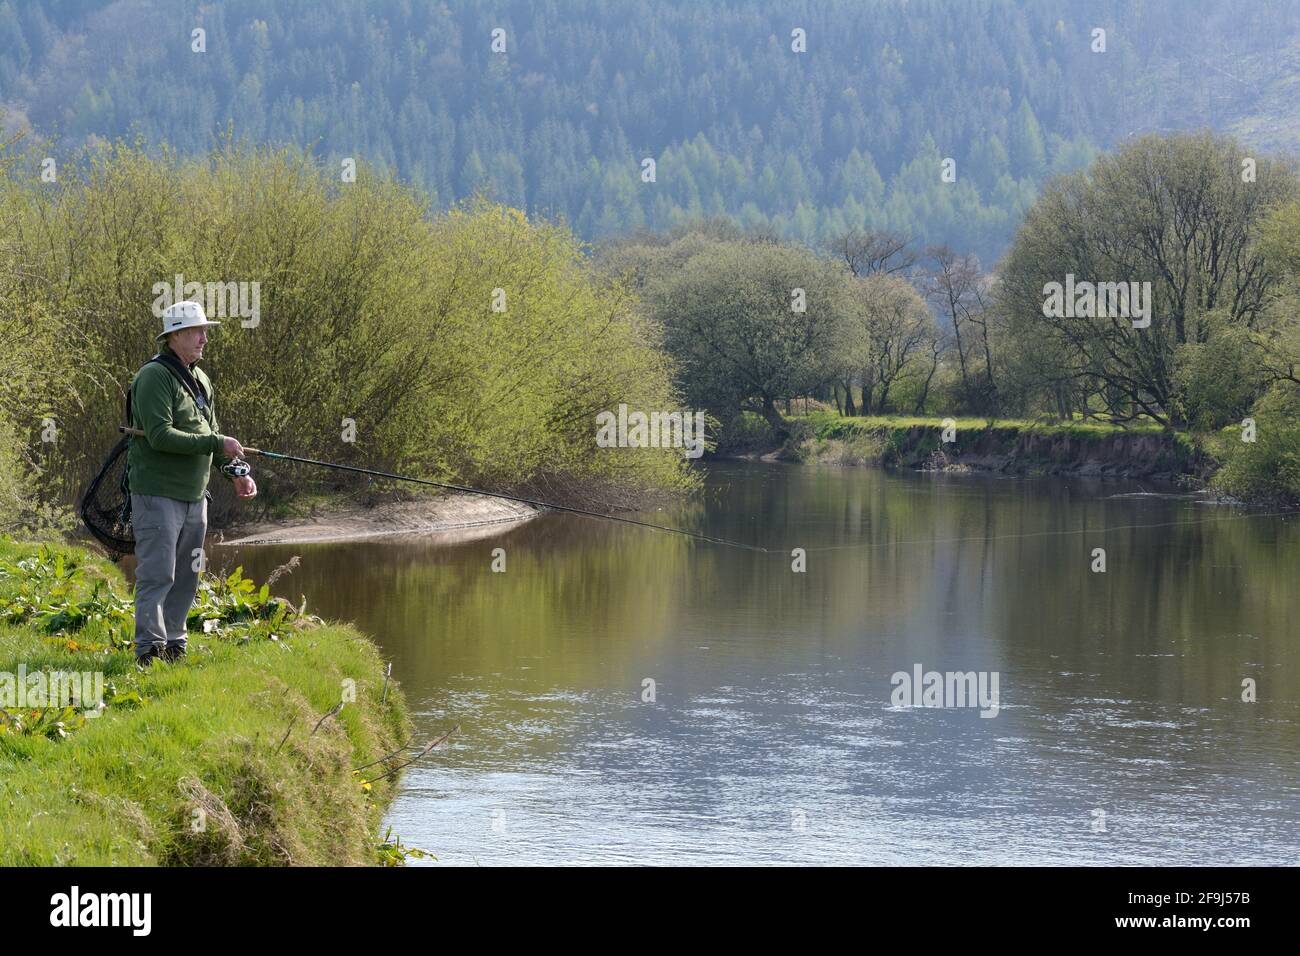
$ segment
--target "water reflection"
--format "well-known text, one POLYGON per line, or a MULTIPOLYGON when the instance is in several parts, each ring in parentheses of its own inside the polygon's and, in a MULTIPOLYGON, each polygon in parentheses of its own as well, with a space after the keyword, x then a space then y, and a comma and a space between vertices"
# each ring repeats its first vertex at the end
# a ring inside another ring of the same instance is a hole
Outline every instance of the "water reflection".
POLYGON ((355 621, 380 641, 417 713, 422 738, 460 722, 454 746, 410 770, 389 820, 406 841, 435 851, 445 863, 688 862, 1295 863, 1299 816, 1300 666, 1294 647, 1300 536, 1295 518, 1264 517, 1175 498, 1109 496, 1138 489, 1119 483, 886 474, 873 469, 714 464, 703 498, 647 519, 772 549, 765 555, 578 517, 550 515, 487 540, 449 547, 410 540, 219 551, 261 575, 296 552, 304 565, 280 585, 284 594, 305 593, 316 613, 355 621), (999 671, 1002 710, 993 720, 969 710, 891 708, 889 675, 917 664, 939 670, 999 671), (1259 703, 1241 703, 1241 681, 1257 680, 1259 703), (807 549, 807 572, 791 572, 792 548, 807 549), (507 572, 490 571, 494 547, 506 549, 507 572), (1107 573, 1089 570, 1096 547, 1106 548, 1107 573))

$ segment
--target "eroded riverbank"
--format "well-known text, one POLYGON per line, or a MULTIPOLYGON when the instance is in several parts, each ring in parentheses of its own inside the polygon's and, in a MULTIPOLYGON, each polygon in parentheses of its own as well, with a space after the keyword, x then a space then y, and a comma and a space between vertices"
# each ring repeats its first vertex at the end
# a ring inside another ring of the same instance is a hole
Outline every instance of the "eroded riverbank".
POLYGON ((1217 470, 1219 464, 1190 434, 1143 425, 1130 428, 1092 423, 1045 424, 1032 422, 897 417, 853 418, 822 414, 794 420, 793 437, 783 445, 773 443, 730 457, 764 461, 780 460, 842 465, 870 465, 924 471, 973 471, 1032 477, 1045 475, 1085 478, 1138 478, 1203 486, 1217 470))

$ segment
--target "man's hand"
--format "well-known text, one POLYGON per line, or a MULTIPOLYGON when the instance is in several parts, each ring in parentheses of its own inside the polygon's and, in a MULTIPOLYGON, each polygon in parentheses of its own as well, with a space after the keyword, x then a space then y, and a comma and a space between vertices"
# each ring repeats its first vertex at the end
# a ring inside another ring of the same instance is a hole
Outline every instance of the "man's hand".
POLYGON ((257 490, 255 482, 251 476, 244 476, 233 480, 233 486, 237 498, 246 499, 256 496, 257 490))
POLYGON ((224 454, 226 458, 239 458, 244 456, 244 449, 238 440, 232 437, 225 437, 223 445, 224 454))

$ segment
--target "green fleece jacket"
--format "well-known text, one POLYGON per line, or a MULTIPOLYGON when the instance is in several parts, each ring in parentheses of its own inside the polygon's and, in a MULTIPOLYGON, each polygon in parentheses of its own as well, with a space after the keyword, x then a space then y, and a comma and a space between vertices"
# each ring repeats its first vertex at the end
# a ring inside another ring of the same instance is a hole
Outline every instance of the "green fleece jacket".
POLYGON ((219 434, 210 379, 197 365, 190 367, 192 375, 201 383, 209 398, 209 416, 205 418, 189 394, 165 366, 156 361, 142 367, 131 382, 133 426, 145 431, 145 437, 136 436, 131 439, 128 453, 129 485, 132 493, 167 497, 188 502, 200 501, 206 491, 214 454, 221 465, 230 460, 222 453, 224 436, 219 434))

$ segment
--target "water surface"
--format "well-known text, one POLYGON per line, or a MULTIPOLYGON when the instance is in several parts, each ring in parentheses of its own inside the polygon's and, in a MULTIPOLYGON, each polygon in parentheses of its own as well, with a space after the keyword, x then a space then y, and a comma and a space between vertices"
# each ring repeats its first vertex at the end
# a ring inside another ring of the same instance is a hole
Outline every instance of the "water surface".
POLYGON ((478 542, 436 546, 418 539, 217 550, 217 562, 241 562, 258 578, 294 553, 304 564, 277 589, 326 616, 352 620, 377 639, 409 699, 422 742, 460 723, 452 744, 409 769, 388 820, 405 841, 436 853, 443 864, 702 863, 1023 864, 1296 864, 1300 833, 1300 669, 1295 648, 1300 608, 1300 522, 1168 497, 1124 496, 1142 490, 1133 483, 897 474, 862 468, 720 463, 710 466, 705 493, 676 508, 641 517, 771 549, 765 554, 556 513, 478 542), (891 674, 925 670, 998 672, 1001 711, 893 706, 891 674), (1257 682, 1258 703, 1241 701, 1245 678, 1257 682), (1093 548, 1105 548, 1106 573, 1092 572, 1093 548), (807 571, 791 571, 795 547, 806 549, 807 571), (490 570, 497 547, 506 551, 506 572, 490 570))

